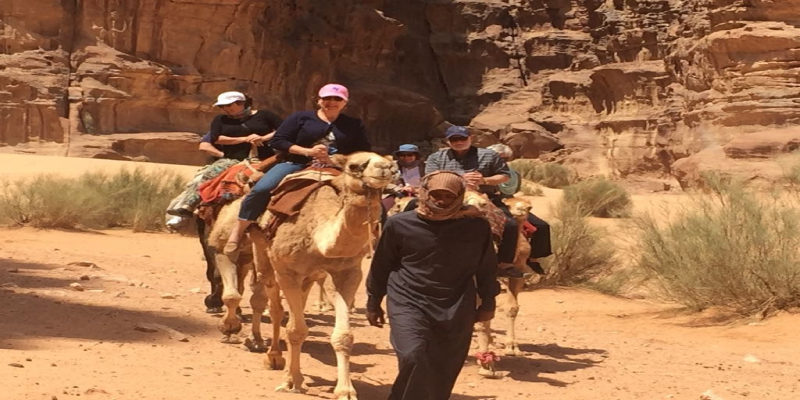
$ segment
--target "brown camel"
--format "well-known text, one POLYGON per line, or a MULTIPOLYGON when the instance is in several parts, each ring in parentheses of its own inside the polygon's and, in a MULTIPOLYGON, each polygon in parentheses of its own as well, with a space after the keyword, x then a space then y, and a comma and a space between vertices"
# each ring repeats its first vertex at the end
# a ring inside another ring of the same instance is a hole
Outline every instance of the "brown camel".
MULTIPOLYGON (((518 296, 524 285, 524 278, 500 278, 500 283, 506 288, 504 304, 507 308, 505 313, 509 320, 505 340, 505 355, 512 356, 517 356, 521 354, 516 341, 515 324, 519 309, 518 296)), ((512 216, 518 223, 518 238, 513 265, 523 273, 528 273, 527 260, 530 255, 531 247, 523 232, 523 226, 532 207, 528 201, 518 198, 509 198, 502 201, 507 205, 512 216)), ((479 354, 488 354, 490 345, 493 341, 491 333, 491 321, 477 323, 475 328, 477 336, 479 354)), ((479 360, 480 372, 481 376, 493 378, 498 377, 494 369, 494 357, 489 356, 479 360)))
MULTIPOLYGON (((207 239, 208 246, 214 249, 213 253, 214 260, 222 282, 222 290, 221 295, 222 303, 226 306, 218 327, 225 336, 224 342, 234 343, 239 341, 231 335, 241 332, 242 324, 236 312, 242 297, 244 286, 244 280, 248 273, 255 269, 253 249, 251 243, 247 237, 243 238, 242 250, 233 256, 224 255, 223 250, 231 229, 235 227, 241 202, 241 198, 222 207, 211 229, 207 239)), ((265 352, 264 342, 260 331, 260 318, 267 305, 267 298, 274 302, 280 303, 279 291, 274 281, 274 277, 254 275, 251 282, 252 293, 250 298, 250 302, 253 313, 252 340, 246 343, 252 352, 265 352)), ((279 322, 284 316, 270 313, 271 317, 279 322)))
MULTIPOLYGON (((300 349, 309 331, 304 318, 304 308, 313 283, 320 280, 326 272, 330 275, 334 288, 335 325, 331 337, 331 342, 336 354, 338 375, 334 395, 341 400, 353 400, 358 399, 350 378, 349 359, 353 341, 349 318, 349 305, 353 304, 356 291, 362 279, 361 260, 368 253, 380 219, 380 194, 393 178, 394 164, 374 153, 360 152, 345 156, 332 156, 332 162, 342 168, 343 173, 331 179, 330 184, 316 189, 305 202, 297 215, 290 217, 277 228, 270 241, 254 226, 249 227, 248 234, 252 241, 256 275, 251 302, 254 316, 263 311, 268 295, 273 335, 265 363, 270 369, 282 369, 285 363, 279 346, 280 326, 283 312, 277 288, 282 291, 289 308, 289 317, 286 328, 289 358, 284 382, 275 389, 281 391, 302 392, 303 377, 300 368, 300 349), (261 296, 256 302, 252 299, 261 296)), ((242 297, 237 290, 228 288, 227 283, 236 280, 236 265, 229 259, 223 260, 218 256, 219 269, 225 283, 223 299, 228 310, 235 309, 242 297)), ((215 234, 210 238, 219 246, 224 246, 225 233, 215 234)), ((266 212, 258 223, 264 228, 272 215, 266 212)), ((259 318, 253 318, 254 340, 259 329, 259 318)), ((229 230, 235 219, 225 224, 229 230)))

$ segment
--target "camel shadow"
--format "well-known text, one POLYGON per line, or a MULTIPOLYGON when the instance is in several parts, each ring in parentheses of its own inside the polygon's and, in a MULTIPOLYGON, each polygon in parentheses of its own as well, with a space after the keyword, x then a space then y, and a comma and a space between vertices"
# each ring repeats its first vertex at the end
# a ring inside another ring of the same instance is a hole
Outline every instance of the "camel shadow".
MULTIPOLYGON (((322 363, 329 366, 335 367, 337 362, 335 353, 329 341, 306 340, 303 344, 303 353, 307 353, 313 358, 322 363)), ((363 364, 355 362, 351 359, 350 364, 350 370, 354 373, 364 373, 370 367, 375 365, 373 364, 363 364)), ((354 344, 351 354, 358 354, 359 351, 364 351, 359 348, 358 344, 354 344)))
POLYGON ((498 370, 508 371, 507 377, 518 381, 535 382, 545 383, 552 386, 561 387, 566 387, 569 383, 539 375, 575 371, 593 367, 604 361, 607 351, 600 349, 584 349, 564 347, 554 344, 539 345, 531 344, 519 344, 520 350, 526 353, 534 353, 548 358, 525 356, 503 356, 497 365, 498 370), (596 358, 588 357, 595 354, 596 358))
POLYGON ((157 323, 177 330, 189 336, 206 334, 210 330, 206 324, 187 318, 164 314, 155 305, 149 310, 128 309, 122 306, 105 306, 86 304, 86 298, 93 296, 109 296, 108 292, 117 289, 122 296, 129 287, 127 283, 103 279, 80 280, 80 284, 86 290, 82 292, 71 289, 70 284, 76 282, 79 275, 90 274, 96 271, 81 267, 67 268, 71 277, 41 276, 42 272, 57 270, 65 266, 36 263, 29 263, 0 258, 0 280, 5 287, 0 288, 0 330, 0 349, 6 348, 23 349, 28 347, 26 338, 74 338, 101 341, 149 341, 168 340, 163 332, 142 332, 134 329, 138 323, 157 323))

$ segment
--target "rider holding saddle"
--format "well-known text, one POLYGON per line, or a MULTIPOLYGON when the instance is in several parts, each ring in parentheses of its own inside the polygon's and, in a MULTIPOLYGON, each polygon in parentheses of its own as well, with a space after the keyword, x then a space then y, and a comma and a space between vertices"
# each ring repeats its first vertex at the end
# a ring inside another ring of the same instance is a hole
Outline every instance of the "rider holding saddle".
MULTIPOLYGON (((451 126, 446 130, 445 135, 449 148, 440 150, 430 155, 426 162, 425 171, 445 170, 457 172, 462 175, 471 189, 487 194, 492 202, 506 214, 506 221, 497 254, 501 267, 498 271, 498 276, 517 278, 522 277, 522 273, 511 265, 514 260, 518 237, 518 224, 511 216, 507 206, 502 201, 502 196, 498 190, 498 185, 505 183, 509 180, 511 173, 506 163, 497 152, 490 150, 473 146, 469 130, 463 126, 451 126), (502 267, 503 263, 508 267, 502 267)), ((532 250, 532 256, 542 257, 550 255, 549 236, 549 228, 545 231, 548 236, 546 249, 535 255, 532 250)), ((534 260, 528 259, 528 265, 535 271, 540 268, 534 260)), ((537 226, 544 222, 537 218, 537 226)))
POLYGON ((240 239, 247 227, 265 211, 271 196, 271 191, 276 188, 283 178, 306 167, 312 161, 326 164, 330 155, 335 153, 347 155, 359 151, 369 151, 371 147, 361 120, 341 113, 349 99, 348 89, 343 85, 331 83, 324 86, 318 91, 317 110, 295 112, 284 120, 270 142, 270 146, 281 154, 282 162, 275 165, 258 181, 241 203, 237 228, 232 231, 224 250, 225 254, 233 254, 238 251, 240 239))

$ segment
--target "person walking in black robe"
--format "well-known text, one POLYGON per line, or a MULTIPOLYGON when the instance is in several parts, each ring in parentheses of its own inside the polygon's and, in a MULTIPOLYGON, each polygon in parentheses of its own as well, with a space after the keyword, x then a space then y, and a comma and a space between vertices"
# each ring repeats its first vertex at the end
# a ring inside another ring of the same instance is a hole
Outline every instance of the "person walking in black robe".
POLYGON ((488 221, 478 217, 478 210, 462 206, 466 183, 457 173, 439 170, 424 177, 420 189, 419 205, 416 210, 404 212, 388 218, 372 261, 367 281, 367 319, 372 326, 382 327, 385 321, 381 302, 385 295, 390 327, 390 339, 398 359, 398 373, 389 396, 390 400, 447 400, 468 354, 474 322, 490 320, 494 316, 495 297, 499 291, 496 275, 497 262, 488 221))

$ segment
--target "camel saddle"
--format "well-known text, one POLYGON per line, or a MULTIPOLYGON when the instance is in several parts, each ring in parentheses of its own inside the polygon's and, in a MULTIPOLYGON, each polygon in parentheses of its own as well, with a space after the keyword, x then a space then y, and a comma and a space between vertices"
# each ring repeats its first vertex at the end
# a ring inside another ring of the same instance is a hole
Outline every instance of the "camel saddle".
POLYGON ((305 202, 315 190, 326 185, 330 185, 332 179, 342 173, 339 169, 328 167, 318 167, 312 166, 298 172, 288 175, 281 182, 272 192, 270 202, 267 208, 271 215, 263 229, 267 239, 273 238, 278 227, 289 218, 298 214, 305 202))

